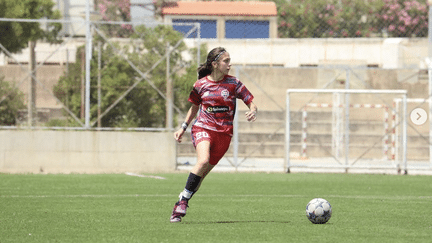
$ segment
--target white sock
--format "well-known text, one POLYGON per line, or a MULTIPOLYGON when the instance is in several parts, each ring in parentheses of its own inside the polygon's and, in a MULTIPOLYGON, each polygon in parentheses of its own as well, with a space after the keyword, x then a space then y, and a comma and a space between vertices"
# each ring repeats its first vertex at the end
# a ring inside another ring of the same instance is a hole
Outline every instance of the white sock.
POLYGON ((180 200, 184 199, 189 200, 192 196, 193 192, 190 191, 186 189, 185 189, 179 194, 179 198, 180 200))

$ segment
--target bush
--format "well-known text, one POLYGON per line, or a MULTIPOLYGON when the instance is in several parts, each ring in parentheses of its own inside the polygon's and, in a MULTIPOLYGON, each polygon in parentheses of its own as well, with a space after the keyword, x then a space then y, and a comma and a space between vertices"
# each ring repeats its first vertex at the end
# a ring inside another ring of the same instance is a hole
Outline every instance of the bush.
POLYGON ((8 126, 17 125, 18 111, 25 108, 24 99, 24 95, 17 87, 12 87, 9 83, 5 81, 0 76, 0 125, 4 126, 8 126))
POLYGON ((391 37, 427 37, 428 33, 428 7, 425 1, 407 0, 383 0, 384 4, 376 16, 381 24, 381 29, 391 37))
POLYGON ((278 16, 278 27, 279 37, 286 38, 315 38, 338 37, 369 37, 373 36, 394 37, 423 37, 427 36, 428 24, 428 10, 426 0, 411 0, 407 1, 401 0, 368 0, 370 1, 358 0, 353 1, 347 0, 293 0, 288 2, 284 0, 277 0, 278 16))

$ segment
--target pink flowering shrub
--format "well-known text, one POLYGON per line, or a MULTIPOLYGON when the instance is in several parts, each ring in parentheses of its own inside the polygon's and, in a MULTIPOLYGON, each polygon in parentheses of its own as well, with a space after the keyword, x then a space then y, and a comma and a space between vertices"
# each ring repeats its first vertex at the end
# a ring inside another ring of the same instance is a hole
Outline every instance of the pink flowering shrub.
POLYGON ((413 0, 382 0, 384 4, 381 9, 376 15, 381 25, 383 31, 388 33, 388 36, 395 37, 425 37, 428 33, 428 7, 425 0, 421 1, 413 0))
POLYGON ((279 37, 286 38, 312 38, 335 37, 369 37, 373 36, 398 37, 422 37, 427 36, 428 24, 428 7, 425 0, 319 0, 293 0, 289 1, 281 0, 276 0, 278 15, 278 29, 279 37))

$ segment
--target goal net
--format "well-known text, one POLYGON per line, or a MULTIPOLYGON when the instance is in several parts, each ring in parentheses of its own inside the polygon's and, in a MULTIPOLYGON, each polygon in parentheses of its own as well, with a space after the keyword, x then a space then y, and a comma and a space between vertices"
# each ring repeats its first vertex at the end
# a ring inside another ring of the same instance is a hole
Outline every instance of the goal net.
POLYGON ((399 171, 406 170, 407 153, 406 153, 407 107, 407 90, 373 90, 327 89, 288 89, 286 99, 286 123, 285 144, 286 148, 285 161, 287 173, 292 170, 313 169, 341 170, 372 169, 395 169, 399 171), (395 109, 393 103, 396 98, 400 103, 400 109, 395 109))

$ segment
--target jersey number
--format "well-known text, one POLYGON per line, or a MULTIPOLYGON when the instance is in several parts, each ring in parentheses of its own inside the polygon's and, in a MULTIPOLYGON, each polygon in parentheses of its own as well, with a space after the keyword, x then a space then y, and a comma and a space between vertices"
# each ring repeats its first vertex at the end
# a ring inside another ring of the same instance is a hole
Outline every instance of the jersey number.
POLYGON ((197 132, 195 136, 197 140, 198 139, 205 137, 203 138, 208 138, 209 136, 207 132, 198 132, 198 134, 197 132))

